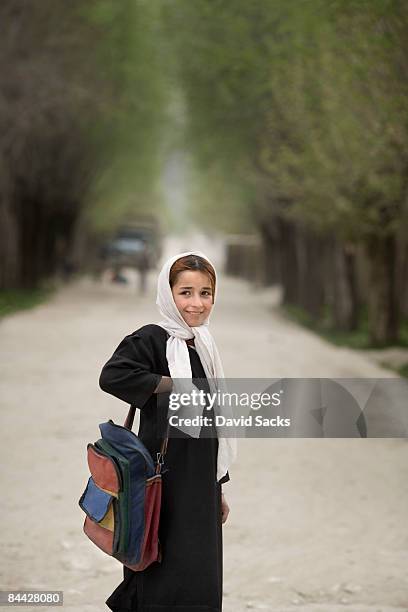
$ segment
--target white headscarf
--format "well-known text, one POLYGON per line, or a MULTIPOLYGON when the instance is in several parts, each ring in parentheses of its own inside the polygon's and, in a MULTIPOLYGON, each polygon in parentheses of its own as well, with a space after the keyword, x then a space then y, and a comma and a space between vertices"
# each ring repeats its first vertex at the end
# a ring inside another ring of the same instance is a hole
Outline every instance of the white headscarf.
MULTIPOLYGON (((212 392, 225 390, 224 373, 220 356, 214 340, 209 330, 209 316, 201 326, 190 327, 180 314, 174 301, 169 279, 170 270, 174 262, 184 256, 195 255, 202 257, 215 268, 206 255, 199 251, 187 251, 172 257, 165 262, 158 277, 157 296, 156 303, 163 318, 158 324, 166 330, 170 336, 167 341, 166 353, 171 379, 192 379, 192 373, 189 354, 186 340, 194 338, 196 350, 199 356, 212 392)), ((236 457, 237 451, 237 440, 231 436, 227 438, 218 436, 217 481, 223 477, 236 457)), ((201 427, 187 429, 190 436, 199 437, 201 427)), ((214 408, 215 414, 226 414, 224 406, 218 406, 216 401, 214 408)), ((202 408, 195 411, 189 406, 189 416, 194 416, 202 413, 202 408)), ((215 303, 217 287, 216 283, 214 298, 215 303)), ((230 409, 227 415, 231 416, 230 409)), ((180 418, 180 410, 178 414, 180 418)))

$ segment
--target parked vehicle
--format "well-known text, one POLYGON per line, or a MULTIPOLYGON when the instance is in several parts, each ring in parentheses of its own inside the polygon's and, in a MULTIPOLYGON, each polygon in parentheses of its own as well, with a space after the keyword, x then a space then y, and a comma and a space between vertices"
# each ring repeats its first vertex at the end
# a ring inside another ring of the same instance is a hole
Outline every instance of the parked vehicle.
POLYGON ((156 219, 153 217, 147 217, 135 218, 121 225, 118 229, 115 236, 103 246, 103 256, 107 263, 138 268, 142 267, 148 269, 157 267, 162 253, 161 237, 156 219))
POLYGON ((157 221, 154 217, 148 216, 143 217, 134 218, 123 224, 119 227, 114 237, 103 245, 100 253, 104 266, 113 269, 113 280, 119 282, 126 282, 121 271, 122 268, 129 267, 138 270, 140 277, 140 287, 142 292, 146 289, 146 275, 149 270, 158 266, 162 252, 162 244, 161 235, 157 221))

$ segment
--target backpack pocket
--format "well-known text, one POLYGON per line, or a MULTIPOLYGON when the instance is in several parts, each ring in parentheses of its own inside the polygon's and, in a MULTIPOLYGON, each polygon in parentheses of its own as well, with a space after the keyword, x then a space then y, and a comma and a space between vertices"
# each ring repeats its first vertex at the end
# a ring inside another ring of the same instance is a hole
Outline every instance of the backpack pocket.
POLYGON ((87 455, 88 465, 95 484, 101 489, 116 496, 123 487, 122 484, 121 474, 114 460, 101 450, 92 444, 88 444, 87 449, 87 455))
POLYGON ((120 531, 120 517, 118 511, 118 501, 116 495, 101 489, 96 485, 92 477, 90 477, 84 492, 79 501, 79 505, 86 514, 83 529, 86 535, 102 550, 112 556, 116 549, 120 531))
POLYGON ((92 477, 90 477, 84 492, 79 501, 79 505, 89 518, 98 523, 100 523, 106 516, 111 508, 112 503, 115 498, 115 496, 110 493, 103 490, 96 485, 92 477))

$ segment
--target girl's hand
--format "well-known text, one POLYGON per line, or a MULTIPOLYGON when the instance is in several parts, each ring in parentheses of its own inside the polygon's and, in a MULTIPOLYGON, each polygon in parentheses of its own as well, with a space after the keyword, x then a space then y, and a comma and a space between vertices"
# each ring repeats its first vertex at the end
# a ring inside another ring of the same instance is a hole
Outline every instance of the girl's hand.
POLYGON ((229 506, 227 502, 224 494, 222 493, 221 501, 222 519, 222 523, 223 525, 226 521, 229 514, 230 510, 229 506))

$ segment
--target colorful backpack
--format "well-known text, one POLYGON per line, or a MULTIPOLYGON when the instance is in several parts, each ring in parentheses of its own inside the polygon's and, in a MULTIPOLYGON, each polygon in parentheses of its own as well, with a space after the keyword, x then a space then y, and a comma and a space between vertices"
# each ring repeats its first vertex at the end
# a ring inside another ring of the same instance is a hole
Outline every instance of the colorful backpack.
POLYGON ((84 492, 79 501, 79 505, 86 514, 83 529, 88 538, 103 551, 134 571, 141 571, 155 561, 161 562, 161 549, 158 535, 162 492, 162 470, 169 437, 164 438, 155 465, 149 452, 142 442, 131 430, 136 407, 131 407, 124 426, 118 425, 111 420, 99 425, 102 437, 93 444, 87 444, 87 458, 91 475, 84 492))

